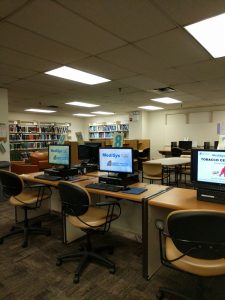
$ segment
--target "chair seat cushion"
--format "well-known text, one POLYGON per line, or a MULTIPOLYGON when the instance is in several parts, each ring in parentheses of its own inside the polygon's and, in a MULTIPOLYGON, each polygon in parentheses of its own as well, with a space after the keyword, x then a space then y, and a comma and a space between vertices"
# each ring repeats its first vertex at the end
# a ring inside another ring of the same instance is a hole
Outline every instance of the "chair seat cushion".
POLYGON ((76 227, 85 229, 90 228, 88 225, 95 227, 99 227, 106 223, 107 211, 107 210, 101 208, 89 207, 88 211, 84 214, 78 217, 83 221, 81 221, 75 216, 73 216, 69 215, 68 219, 71 224, 76 227), (82 223, 85 222, 86 224, 82 223))
MULTIPOLYGON (((171 262, 174 266, 181 270, 197 275, 206 277, 211 276, 217 276, 225 274, 225 259, 208 260, 204 259, 193 258, 187 255, 182 258, 177 260, 178 261, 171 262)), ((175 247, 175 246, 173 242, 170 238, 166 238, 166 256, 169 261, 178 257, 183 254, 175 247)))
MULTIPOLYGON (((31 204, 33 204, 37 201, 39 189, 37 188, 32 188, 28 189, 24 189, 22 193, 21 193, 15 197, 11 196, 9 200, 10 204, 14 205, 15 206, 23 206, 31 204)), ((43 200, 49 198, 49 194, 47 193, 45 193, 42 198, 43 200)))

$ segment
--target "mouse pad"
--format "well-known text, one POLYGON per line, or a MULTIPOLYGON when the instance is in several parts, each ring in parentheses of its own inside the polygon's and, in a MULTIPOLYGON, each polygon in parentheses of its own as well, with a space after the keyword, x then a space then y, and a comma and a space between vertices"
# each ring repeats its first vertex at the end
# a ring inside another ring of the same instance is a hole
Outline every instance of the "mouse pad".
POLYGON ((130 189, 122 191, 122 193, 135 194, 140 194, 148 190, 145 188, 130 188, 130 189))

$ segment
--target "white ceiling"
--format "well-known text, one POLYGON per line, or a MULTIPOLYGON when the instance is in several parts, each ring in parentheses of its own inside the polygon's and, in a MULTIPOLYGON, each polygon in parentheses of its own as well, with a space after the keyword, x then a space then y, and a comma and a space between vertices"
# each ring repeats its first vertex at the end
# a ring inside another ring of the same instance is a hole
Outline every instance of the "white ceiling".
MULTIPOLYGON (((225 0, 219 0, 80 0, 0 0, 0 87, 8 89, 9 93, 9 112, 23 112, 25 108, 41 108, 51 105, 59 106, 56 115, 69 116, 73 113, 93 111, 88 108, 76 108, 63 104, 71 100, 84 101, 101 105, 100 110, 122 113, 138 110, 138 106, 155 104, 149 100, 160 96, 151 90, 171 86, 176 92, 162 94, 161 96, 169 96, 183 101, 182 108, 190 108, 221 105, 225 104, 225 58, 213 59, 183 28, 184 26, 204 19, 225 12, 225 0), (108 78, 110 82, 91 86, 57 78, 45 74, 43 72, 65 65, 108 78)), ((162 103, 161 107, 172 109, 180 108, 181 104, 166 105, 162 103)))

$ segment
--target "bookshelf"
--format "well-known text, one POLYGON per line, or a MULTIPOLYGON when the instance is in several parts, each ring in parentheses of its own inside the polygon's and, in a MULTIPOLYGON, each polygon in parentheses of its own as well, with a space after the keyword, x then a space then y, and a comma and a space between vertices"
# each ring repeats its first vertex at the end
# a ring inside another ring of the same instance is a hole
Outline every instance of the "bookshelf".
POLYGON ((69 133, 70 135, 70 124, 66 123, 35 122, 15 121, 9 121, 9 132, 10 152, 17 151, 29 151, 42 150, 47 149, 49 143, 53 144, 57 143, 61 135, 66 135, 66 139, 70 138, 69 133))
POLYGON ((115 132, 123 132, 124 134, 124 138, 128 138, 129 134, 129 124, 127 123, 104 123, 100 124, 94 123, 93 124, 89 124, 89 140, 102 139, 112 139, 114 131, 115 132))

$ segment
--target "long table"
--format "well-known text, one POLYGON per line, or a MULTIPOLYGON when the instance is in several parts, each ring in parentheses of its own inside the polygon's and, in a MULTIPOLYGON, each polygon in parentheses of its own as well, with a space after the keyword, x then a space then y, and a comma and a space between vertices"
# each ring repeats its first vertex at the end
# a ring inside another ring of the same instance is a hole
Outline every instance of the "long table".
MULTIPOLYGON (((200 201, 197 200, 195 190, 172 187, 161 185, 141 183, 132 184, 133 187, 145 187, 147 191, 138 195, 127 194, 120 192, 115 192, 86 188, 93 195, 106 196, 129 201, 120 201, 121 205, 128 202, 128 204, 122 212, 122 216, 118 220, 123 219, 127 219, 128 223, 122 222, 121 230, 126 230, 132 227, 132 223, 135 222, 139 223, 140 227, 140 234, 142 235, 143 251, 142 263, 143 267, 143 277, 147 279, 151 278, 161 265, 160 258, 158 235, 155 225, 155 220, 160 219, 165 220, 170 211, 181 209, 207 209, 225 211, 225 205, 200 201), (129 205, 130 202, 133 205, 129 205)), ((98 181, 98 176, 102 174, 97 172, 88 174, 85 176, 79 176, 79 179, 73 183, 84 187, 89 183, 98 181)), ((30 174, 20 175, 23 179, 29 182, 44 183, 57 188, 58 182, 33 178, 38 173, 32 173, 30 174)))

